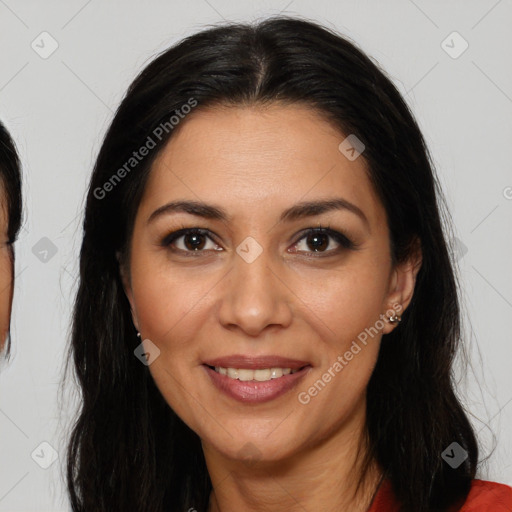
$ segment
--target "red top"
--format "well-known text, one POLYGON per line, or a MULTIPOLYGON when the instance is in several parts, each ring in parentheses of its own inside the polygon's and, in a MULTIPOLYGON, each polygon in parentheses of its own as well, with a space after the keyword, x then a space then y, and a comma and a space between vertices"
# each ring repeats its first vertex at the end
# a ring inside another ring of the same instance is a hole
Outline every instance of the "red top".
MULTIPOLYGON (((471 488, 466 500, 461 508, 452 509, 450 512, 512 512, 512 487, 503 484, 475 479, 472 482, 471 488)), ((391 488, 391 481, 385 480, 380 487, 374 499, 368 512, 397 512, 399 507, 391 488)))

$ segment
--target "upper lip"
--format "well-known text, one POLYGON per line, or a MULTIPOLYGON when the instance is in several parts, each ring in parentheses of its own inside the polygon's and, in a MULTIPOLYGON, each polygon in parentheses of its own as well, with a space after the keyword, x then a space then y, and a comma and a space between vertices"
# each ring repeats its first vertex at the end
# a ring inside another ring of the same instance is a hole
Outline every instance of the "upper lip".
POLYGON ((204 361, 205 365, 216 367, 243 369, 255 369, 278 368, 282 368, 299 369, 310 364, 309 362, 273 355, 263 356, 232 355, 211 359, 204 361))

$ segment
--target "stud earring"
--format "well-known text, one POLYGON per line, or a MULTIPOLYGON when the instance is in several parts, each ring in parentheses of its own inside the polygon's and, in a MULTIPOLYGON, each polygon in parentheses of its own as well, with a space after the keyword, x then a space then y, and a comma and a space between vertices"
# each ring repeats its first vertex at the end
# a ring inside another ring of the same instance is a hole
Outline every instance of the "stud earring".
POLYGON ((393 315, 389 316, 386 317, 389 322, 389 323, 396 324, 400 323, 401 321, 401 316, 395 313, 393 315))
POLYGON ((140 332, 137 332, 137 337, 140 338, 141 336, 140 332))

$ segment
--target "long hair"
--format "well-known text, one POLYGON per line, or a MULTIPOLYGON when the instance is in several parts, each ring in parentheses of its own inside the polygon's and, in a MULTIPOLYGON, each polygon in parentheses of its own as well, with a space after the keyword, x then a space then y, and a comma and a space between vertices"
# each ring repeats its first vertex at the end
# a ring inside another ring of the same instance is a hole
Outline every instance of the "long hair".
POLYGON ((134 357, 133 350, 139 343, 121 281, 117 253, 126 259, 135 216, 153 161, 173 135, 172 116, 182 117, 186 106, 245 105, 278 102, 311 106, 345 135, 354 134, 365 144, 364 154, 369 176, 386 210, 393 263, 403 262, 420 241, 423 262, 417 277, 414 296, 397 329, 383 337, 377 363, 367 389, 367 423, 365 432, 369 448, 360 474, 361 482, 372 459, 379 462, 406 512, 440 511, 465 498, 475 477, 478 453, 476 437, 456 393, 452 375, 452 365, 460 337, 460 316, 457 283, 442 222, 449 220, 429 153, 416 121, 396 88, 376 64, 351 42, 318 24, 280 15, 254 24, 232 23, 210 27, 179 42, 152 61, 131 84, 107 132, 95 164, 87 196, 80 260, 79 286, 74 307, 70 353, 81 394, 81 408, 72 432, 67 457, 67 478, 73 512, 125 510, 151 512, 206 509, 211 486, 198 435, 180 420, 161 396, 147 368, 134 357), (466 460, 455 469, 442 460, 441 453, 455 441, 469 454, 466 460), (150 143, 153 149, 143 158, 134 159, 134 152, 150 143))
MULTIPOLYGON (((16 240, 22 221, 22 203, 21 180, 21 167, 17 151, 15 144, 5 126, 0 121, 0 207, 5 209, 7 216, 7 241, 11 263, 11 272, 14 280, 14 260, 15 254, 13 245, 16 240)), ((10 347, 10 327, 7 333, 7 339, 5 353, 9 357, 10 347)))

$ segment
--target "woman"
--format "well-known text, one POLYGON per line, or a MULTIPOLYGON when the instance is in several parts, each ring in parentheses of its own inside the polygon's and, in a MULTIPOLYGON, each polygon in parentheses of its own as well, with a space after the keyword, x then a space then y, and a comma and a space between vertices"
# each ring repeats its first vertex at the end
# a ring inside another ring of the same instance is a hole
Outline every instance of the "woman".
POLYGON ((22 207, 20 165, 15 146, 8 132, 0 121, 0 351, 7 345, 6 352, 9 352, 10 319, 14 289, 14 251, 13 244, 16 239, 21 223, 21 211, 22 207))
POLYGON ((442 198, 419 127, 391 81, 353 44, 314 23, 279 16, 254 26, 233 24, 210 29, 188 38, 155 59, 131 85, 107 133, 95 166, 87 199, 80 264, 80 282, 73 318, 72 355, 83 399, 68 451, 68 483, 73 511, 164 511, 399 510, 405 511, 464 510, 483 493, 485 503, 510 507, 512 488, 475 479, 478 456, 477 440, 451 381, 451 365, 460 337, 457 288, 436 200, 442 198))

